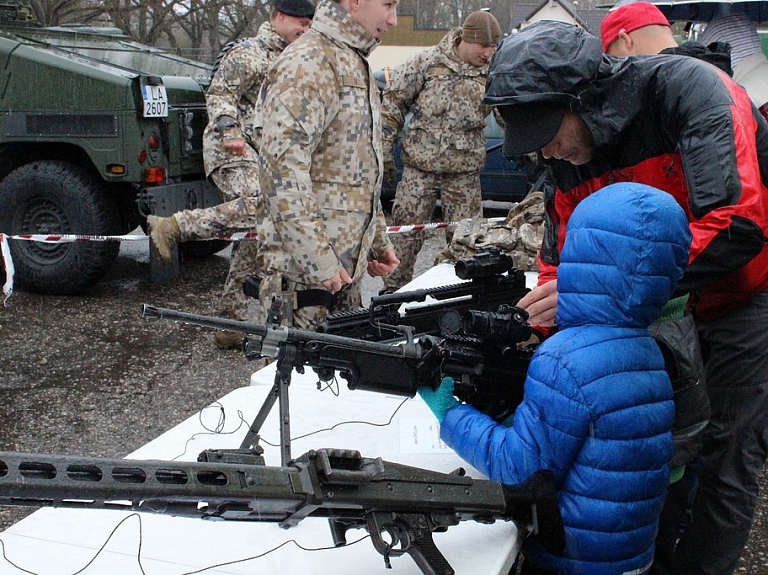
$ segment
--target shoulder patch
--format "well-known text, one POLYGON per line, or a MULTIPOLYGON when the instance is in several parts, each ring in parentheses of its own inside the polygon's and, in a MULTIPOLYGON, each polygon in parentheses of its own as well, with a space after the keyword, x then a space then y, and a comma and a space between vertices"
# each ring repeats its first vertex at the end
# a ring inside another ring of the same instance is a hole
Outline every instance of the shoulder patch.
POLYGON ((353 87, 358 88, 362 88, 362 89, 366 88, 366 84, 364 80, 356 77, 347 75, 343 75, 341 78, 341 82, 343 86, 353 87))
POLYGON ((449 75, 453 73, 448 67, 435 65, 436 66, 429 66, 427 69, 427 75, 449 75))

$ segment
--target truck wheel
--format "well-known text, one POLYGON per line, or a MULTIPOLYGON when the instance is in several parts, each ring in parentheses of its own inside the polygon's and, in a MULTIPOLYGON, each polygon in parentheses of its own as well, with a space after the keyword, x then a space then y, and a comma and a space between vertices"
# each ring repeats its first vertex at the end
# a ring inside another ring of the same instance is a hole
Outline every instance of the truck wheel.
MULTIPOLYGON (((97 179, 80 166, 59 161, 38 161, 21 166, 9 174, 0 184, 0 205, 5 206, 0 213, 0 230, 10 235, 27 234, 68 234, 109 235, 118 232, 120 225, 116 206, 97 179)), ((9 243, 16 272, 15 281, 19 289, 46 294, 70 295, 80 293, 100 279, 110 268, 119 253, 119 241, 90 241, 71 243, 47 243, 17 240, 9 243)))

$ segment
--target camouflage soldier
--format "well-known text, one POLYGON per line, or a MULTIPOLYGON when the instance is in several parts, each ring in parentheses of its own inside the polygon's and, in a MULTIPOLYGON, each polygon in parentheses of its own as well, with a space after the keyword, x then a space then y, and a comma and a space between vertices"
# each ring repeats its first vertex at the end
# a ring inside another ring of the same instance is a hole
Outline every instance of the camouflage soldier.
POLYGON ((360 280, 366 271, 374 277, 391 272, 399 262, 388 239, 379 197, 382 180, 382 166, 380 96, 366 58, 386 30, 397 23, 397 0, 324 0, 319 4, 310 30, 285 50, 265 78, 259 101, 262 118, 260 148, 260 182, 268 217, 263 220, 258 264, 264 275, 259 288, 263 311, 275 295, 283 298, 283 324, 311 330, 330 312, 361 307, 360 280))
MULTIPOLYGON (((207 175, 220 190, 224 200, 231 203, 209 209, 182 211, 169 218, 149 218, 150 235, 162 260, 170 260, 170 250, 177 241, 208 239, 224 233, 253 229, 260 216, 257 152, 253 146, 252 129, 256 112, 255 107, 259 89, 267 71, 287 45, 308 30, 315 7, 307 0, 275 0, 268 22, 263 23, 255 37, 241 39, 226 46, 216 61, 214 75, 206 96, 209 121, 203 136, 204 161, 207 175)), ((242 291, 243 280, 254 271, 258 247, 254 241, 235 244, 228 274, 219 306, 221 315, 233 319, 245 319, 247 301, 242 291)), ((242 334, 218 331, 213 342, 220 348, 241 347, 242 334)))
MULTIPOLYGON (((403 176, 397 187, 392 216, 395 225, 431 222, 439 196, 446 222, 482 217, 480 173, 485 163, 485 118, 493 109, 480 103, 484 93, 489 62, 501 37, 501 29, 494 16, 484 10, 470 13, 461 28, 454 29, 444 36, 438 45, 418 52, 392 71, 390 79, 383 93, 383 109, 382 113, 386 177, 393 183, 396 176, 393 153, 397 137, 409 111, 413 114, 403 136, 401 156, 404 166, 403 176)), ((423 235, 399 234, 392 239, 401 264, 394 273, 385 278, 385 288, 392 290, 400 288, 412 278, 415 260, 424 242, 423 235)))

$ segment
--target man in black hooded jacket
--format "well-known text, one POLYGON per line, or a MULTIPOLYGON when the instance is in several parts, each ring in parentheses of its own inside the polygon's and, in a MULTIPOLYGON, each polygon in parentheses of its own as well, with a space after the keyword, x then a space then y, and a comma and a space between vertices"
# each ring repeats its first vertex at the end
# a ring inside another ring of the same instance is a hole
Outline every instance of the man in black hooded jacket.
POLYGON ((491 64, 484 102, 497 106, 506 123, 505 154, 511 156, 539 151, 548 164, 557 187, 548 210, 547 234, 540 255, 540 285, 518 303, 530 313, 532 323, 553 326, 557 302, 556 271, 559 250, 565 241, 567 221, 575 206, 591 193, 616 181, 633 181, 654 186, 672 194, 688 215, 693 238, 689 266, 678 287, 678 295, 691 294, 687 306, 693 312, 706 360, 707 383, 713 414, 705 432, 700 483, 693 509, 693 522, 681 539, 675 558, 675 573, 732 573, 750 532, 758 491, 758 479, 768 448, 768 338, 764 328, 768 319, 768 250, 765 239, 768 228, 768 169, 768 126, 751 103, 747 94, 721 71, 692 57, 649 56, 618 59, 603 55, 600 40, 566 23, 546 21, 534 24, 504 41, 491 64))

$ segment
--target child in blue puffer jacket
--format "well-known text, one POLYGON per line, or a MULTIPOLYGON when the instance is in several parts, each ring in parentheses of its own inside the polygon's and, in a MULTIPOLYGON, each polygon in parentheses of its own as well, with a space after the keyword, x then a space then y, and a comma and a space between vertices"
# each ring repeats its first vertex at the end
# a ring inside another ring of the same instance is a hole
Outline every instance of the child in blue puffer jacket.
POLYGON ((531 361, 524 387, 524 397, 509 428, 454 398, 452 380, 448 377, 436 392, 426 387, 418 391, 441 422, 441 438, 463 458, 494 481, 517 485, 542 468, 554 472, 566 534, 566 548, 562 558, 549 554, 532 538, 523 543, 524 573, 610 575, 647 573, 653 560, 655 535, 669 480, 674 410, 671 385, 660 350, 647 330, 671 296, 687 264, 691 238, 685 214, 671 195, 641 184, 623 183, 609 186, 582 200, 571 217, 558 271, 557 332, 542 343, 531 361))

